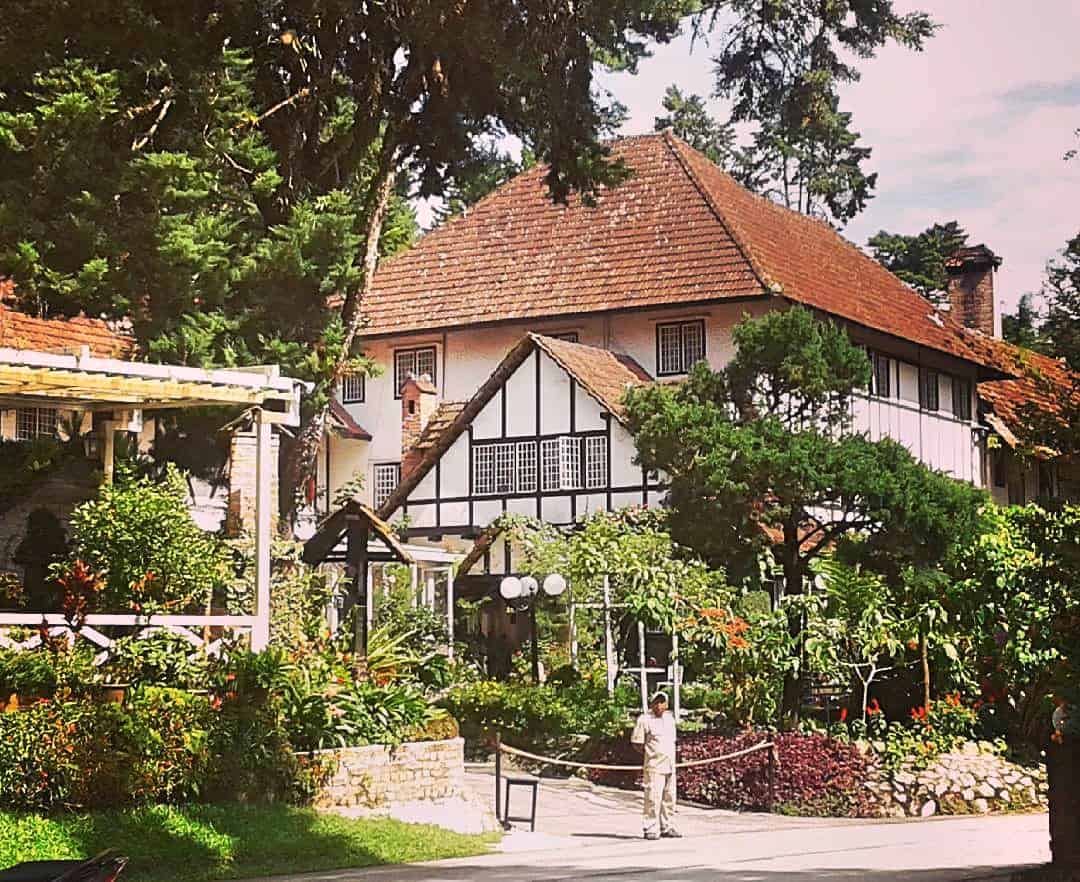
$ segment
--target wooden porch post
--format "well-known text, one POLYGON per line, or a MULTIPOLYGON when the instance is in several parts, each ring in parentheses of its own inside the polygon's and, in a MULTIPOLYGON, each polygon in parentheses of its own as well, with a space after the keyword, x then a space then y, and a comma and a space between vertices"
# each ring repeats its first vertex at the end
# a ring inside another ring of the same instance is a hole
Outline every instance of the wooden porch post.
POLYGON ((255 408, 254 413, 254 424, 256 439, 255 548, 256 565, 255 594, 255 623, 252 630, 251 645, 253 650, 257 652, 266 648, 269 642, 270 626, 271 509, 271 424, 265 420, 261 408, 255 408))
POLYGON ((116 424, 111 419, 103 422, 103 447, 102 451, 104 483, 112 486, 114 475, 115 443, 115 434, 116 424))
POLYGON ((366 657, 368 632, 367 600, 369 527, 358 514, 350 514, 348 519, 347 534, 347 571, 354 602, 353 639, 353 648, 357 659, 366 657))

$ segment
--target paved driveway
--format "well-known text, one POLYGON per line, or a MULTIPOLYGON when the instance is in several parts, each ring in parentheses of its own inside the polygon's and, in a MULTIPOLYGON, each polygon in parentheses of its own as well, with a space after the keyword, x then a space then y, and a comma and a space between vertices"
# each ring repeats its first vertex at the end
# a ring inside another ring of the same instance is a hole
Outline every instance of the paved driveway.
MULTIPOLYGON (((887 822, 789 818, 757 814, 742 814, 682 806, 678 822, 686 838, 649 843, 640 838, 637 794, 593 788, 580 781, 543 782, 537 833, 515 831, 505 838, 501 853, 470 859, 360 871, 339 871, 305 877, 308 882, 465 882, 554 882, 560 880, 671 882, 802 882, 806 880, 843 880, 939 882, 1000 877, 1012 870, 1049 860, 1046 814, 953 818, 887 822)), ((471 772, 471 785, 483 793, 492 782, 490 776, 471 772)))

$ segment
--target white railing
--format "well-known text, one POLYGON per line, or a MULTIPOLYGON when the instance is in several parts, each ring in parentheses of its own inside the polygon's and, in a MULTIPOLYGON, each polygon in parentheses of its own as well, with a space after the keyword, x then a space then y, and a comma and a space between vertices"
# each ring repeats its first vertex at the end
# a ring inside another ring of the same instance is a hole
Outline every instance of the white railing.
POLYGON ((18 651, 33 650, 42 644, 40 630, 44 621, 50 636, 65 638, 72 647, 80 639, 91 643, 100 650, 95 657, 95 665, 101 665, 112 655, 115 640, 102 633, 99 628, 124 628, 126 637, 130 635, 139 640, 161 632, 173 633, 192 644, 192 655, 202 654, 215 655, 220 651, 224 638, 207 639, 202 631, 207 628, 226 628, 230 634, 251 634, 257 623, 256 617, 247 615, 168 615, 94 614, 87 616, 84 624, 77 629, 60 613, 30 613, 0 612, 0 647, 18 651), (29 628, 34 632, 20 640, 10 635, 11 628, 29 628))

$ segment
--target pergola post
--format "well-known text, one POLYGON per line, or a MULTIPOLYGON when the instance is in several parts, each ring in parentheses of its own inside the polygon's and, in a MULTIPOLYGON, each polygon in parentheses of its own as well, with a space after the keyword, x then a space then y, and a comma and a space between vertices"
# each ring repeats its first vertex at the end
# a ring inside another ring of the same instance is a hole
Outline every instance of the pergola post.
POLYGON ((455 624, 454 609, 455 603, 454 580, 454 567, 452 566, 447 568, 447 582, 446 587, 447 609, 447 622, 449 638, 448 641, 448 656, 451 661, 454 659, 454 632, 455 624))
POLYGON ((255 623, 252 630, 251 647, 256 653, 266 648, 269 642, 270 627, 271 513, 270 509, 271 491, 271 424, 264 417, 262 408, 255 408, 254 413, 254 427, 256 438, 255 548, 256 565, 255 570, 255 623))
POLYGON ((111 420, 105 420, 103 424, 102 455, 104 484, 109 485, 113 484, 114 472, 115 448, 115 434, 116 424, 111 420))

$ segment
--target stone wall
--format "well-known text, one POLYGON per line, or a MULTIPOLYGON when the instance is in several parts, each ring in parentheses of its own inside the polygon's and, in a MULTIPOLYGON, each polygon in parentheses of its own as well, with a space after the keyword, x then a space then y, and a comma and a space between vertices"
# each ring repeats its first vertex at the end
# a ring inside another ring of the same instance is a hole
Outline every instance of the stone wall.
POLYGON ((406 743, 396 747, 377 745, 322 751, 317 755, 336 761, 336 770, 316 798, 315 805, 320 808, 375 808, 399 804, 459 799, 465 795, 464 742, 461 738, 439 741, 406 743))
POLYGON ((927 817, 937 814, 976 814, 1027 809, 1044 809, 1046 805, 1047 783, 1045 766, 1031 768, 1011 763, 995 753, 991 746, 971 743, 965 746, 964 752, 939 755, 926 769, 903 768, 891 776, 880 768, 873 771, 868 787, 873 791, 883 817, 927 817))

